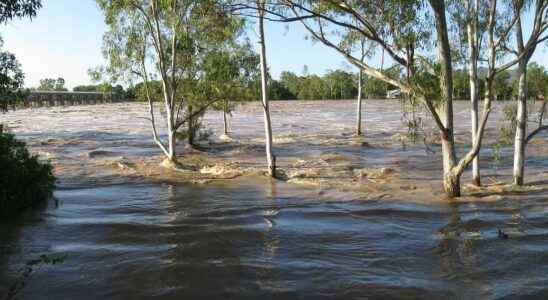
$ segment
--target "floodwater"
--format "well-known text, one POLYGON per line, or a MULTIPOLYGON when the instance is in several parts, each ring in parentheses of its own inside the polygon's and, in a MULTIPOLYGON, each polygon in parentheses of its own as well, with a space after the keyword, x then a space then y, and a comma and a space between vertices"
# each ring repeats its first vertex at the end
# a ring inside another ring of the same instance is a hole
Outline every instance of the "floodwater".
MULTIPOLYGON (((528 147, 527 180, 538 187, 527 192, 465 197, 466 201, 447 201, 439 194, 440 154, 435 145, 429 153, 422 144, 406 145, 394 141, 394 134, 405 133, 399 103, 395 101, 368 101, 366 111, 366 135, 369 142, 385 146, 367 147, 341 144, 353 129, 354 102, 281 102, 273 104, 274 131, 279 142, 275 149, 283 165, 284 157, 306 157, 320 154, 324 151, 359 157, 361 166, 391 166, 420 185, 433 185, 432 189, 414 196, 413 202, 395 191, 390 199, 367 197, 358 192, 283 182, 254 176, 202 185, 162 182, 102 172, 93 161, 95 156, 137 158, 158 155, 158 149, 151 143, 145 105, 136 103, 23 110, 2 115, 2 120, 36 152, 53 160, 59 180, 55 198, 47 207, 15 220, 2 220, 0 230, 0 300, 21 277, 26 263, 44 254, 65 258, 60 264, 36 264, 17 295, 21 299, 363 299, 371 298, 396 299, 542 299, 548 297, 548 156, 544 134, 528 147), (507 236, 499 237, 499 228, 507 236)), ((238 106, 231 120, 232 138, 251 143, 261 138, 263 130, 259 105, 238 106)), ((491 147, 483 149, 485 181, 508 180, 512 148, 502 148, 502 161, 494 165, 491 147)), ((457 139, 467 137, 468 116, 466 103, 456 103, 457 139)), ((220 113, 207 113, 203 122, 219 136, 222 126, 220 113)), ((489 134, 495 135, 501 127, 501 105, 497 104, 489 125, 489 134)))

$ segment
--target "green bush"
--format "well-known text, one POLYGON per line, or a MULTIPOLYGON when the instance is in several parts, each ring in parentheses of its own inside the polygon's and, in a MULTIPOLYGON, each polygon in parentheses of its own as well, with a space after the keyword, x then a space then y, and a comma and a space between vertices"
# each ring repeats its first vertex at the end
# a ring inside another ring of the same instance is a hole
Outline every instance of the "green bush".
POLYGON ((55 178, 52 173, 52 167, 49 163, 39 161, 38 157, 30 155, 24 142, 19 141, 15 139, 14 135, 0 132, 0 215, 7 215, 18 214, 26 209, 37 205, 44 202, 51 197, 55 182, 55 178))
POLYGON ((515 135, 517 123, 517 103, 507 104, 503 109, 504 118, 505 124, 500 129, 499 142, 503 145, 512 145, 513 141, 515 135))

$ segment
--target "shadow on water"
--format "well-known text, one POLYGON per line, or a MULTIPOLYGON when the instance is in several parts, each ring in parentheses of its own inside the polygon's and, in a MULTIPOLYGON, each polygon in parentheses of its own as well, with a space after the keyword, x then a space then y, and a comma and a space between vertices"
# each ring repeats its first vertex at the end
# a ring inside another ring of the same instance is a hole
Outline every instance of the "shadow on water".
POLYGON ((41 264, 40 255, 47 255, 47 249, 40 247, 33 249, 29 249, 24 246, 25 242, 22 238, 24 230, 28 227, 40 226, 43 221, 45 212, 48 208, 53 209, 58 207, 58 203, 56 199, 50 199, 50 200, 29 209, 21 215, 15 216, 2 216, 0 224, 0 299, 12 299, 32 274, 35 266, 41 264), (18 262, 14 268, 14 261, 18 262))
POLYGON ((409 299, 424 298, 496 298, 529 296, 546 297, 545 276, 548 272, 548 223, 545 219, 547 199, 530 197, 526 201, 462 202, 428 204, 378 200, 363 201, 353 199, 352 195, 331 191, 326 193, 267 179, 243 178, 235 182, 207 185, 132 184, 57 190, 55 194, 61 204, 57 210, 51 204, 46 210, 24 220, 2 228, 2 242, 0 286, 4 289, 25 262, 45 252, 67 254, 66 261, 54 267, 43 268, 33 274, 21 294, 21 299, 88 299, 155 299, 199 298, 215 299, 238 298, 351 299, 360 297, 409 299), (498 237, 498 228, 508 234, 508 240, 498 237))
MULTIPOLYGON (((67 254, 67 260, 54 267, 45 267, 34 273, 20 294, 21 299, 258 299, 345 299, 368 298, 399 299, 462 299, 547 298, 546 275, 548 271, 548 200, 543 192, 499 194, 497 198, 448 203, 427 198, 419 202, 376 199, 365 201, 353 194, 292 185, 278 181, 248 177, 208 185, 166 184, 136 182, 126 178, 101 185, 84 179, 89 173, 75 174, 71 168, 67 173, 76 178, 75 184, 61 186, 55 193, 61 204, 58 210, 51 206, 31 217, 12 223, 8 222, 0 228, 0 295, 13 281, 17 271, 29 261, 44 253, 67 254), (509 238, 499 238, 499 228, 509 238)), ((150 142, 148 124, 135 123, 147 107, 143 105, 130 107, 108 106, 93 108, 96 112, 66 113, 62 118, 35 113, 32 119, 11 114, 12 123, 37 140, 36 145, 66 163, 75 158, 91 159, 91 150, 98 156, 145 156, 157 151, 150 142)), ((364 166, 400 166, 411 171, 402 175, 404 179, 431 181, 439 177, 439 156, 428 155, 422 147, 410 146, 404 150, 399 146, 349 144, 341 131, 353 128, 353 111, 344 106, 335 114, 326 114, 323 105, 314 103, 304 119, 298 109, 293 116, 274 112, 273 117, 284 122, 273 122, 293 133, 279 147, 279 155, 320 157, 323 152, 341 152, 364 166), (335 126, 341 119, 348 124, 335 126)), ((375 140, 401 126, 399 110, 384 107, 386 102, 368 104, 369 114, 368 137, 375 140)), ((242 137, 255 140, 263 134, 260 109, 234 119, 232 124, 242 137)), ((546 165, 541 154, 527 161, 542 172, 546 165)), ((256 142, 251 149, 262 155, 264 148, 256 142)))

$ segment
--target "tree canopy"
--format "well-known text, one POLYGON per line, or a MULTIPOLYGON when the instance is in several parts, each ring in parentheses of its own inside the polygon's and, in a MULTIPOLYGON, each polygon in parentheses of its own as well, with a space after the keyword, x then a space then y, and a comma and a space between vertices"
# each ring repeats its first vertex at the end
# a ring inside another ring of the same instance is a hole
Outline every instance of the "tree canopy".
POLYGON ((5 23, 15 18, 30 17, 30 18, 35 17, 38 10, 42 7, 41 0, 2 0, 2 2, 0 5, 0 23, 5 23))

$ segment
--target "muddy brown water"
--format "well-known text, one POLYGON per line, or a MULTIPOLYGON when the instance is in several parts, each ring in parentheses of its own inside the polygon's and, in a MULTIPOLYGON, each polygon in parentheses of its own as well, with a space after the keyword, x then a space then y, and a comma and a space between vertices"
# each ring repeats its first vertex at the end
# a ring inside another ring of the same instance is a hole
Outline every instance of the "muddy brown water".
MULTIPOLYGON (((87 178, 100 171, 84 164, 92 155, 137 157, 157 154, 158 150, 149 141, 150 133, 143 104, 104 105, 17 111, 2 116, 3 120, 38 153, 49 156, 57 165, 90 168, 78 174, 62 173, 55 197, 45 208, 30 213, 19 219, 2 220, 0 230, 0 295, 4 294, 21 276, 25 263, 43 254, 66 256, 60 264, 36 266, 18 295, 20 299, 360 299, 368 298, 399 299, 542 299, 548 296, 548 190, 540 189, 516 195, 502 195, 484 202, 482 198, 448 202, 434 191, 421 201, 371 199, 365 200, 357 193, 303 186, 256 177, 247 177, 205 185, 154 183, 142 180, 106 177, 91 181, 87 178), (509 237, 500 238, 499 228, 509 237)), ((353 128, 353 102, 325 102, 273 103, 274 131, 296 141, 277 145, 278 154, 302 156, 329 151, 362 156, 365 164, 378 166, 391 165, 397 159, 409 168, 408 176, 425 182, 439 173, 439 153, 429 154, 419 145, 403 147, 397 143, 387 148, 360 148, 320 143, 327 139, 343 139, 353 128)), ((371 138, 390 143, 393 132, 404 132, 399 103, 392 101, 371 101, 367 104, 366 131, 371 138)), ((260 139, 262 132, 259 106, 249 105, 238 108, 231 121, 234 137, 247 140, 260 139)), ((528 177, 541 184, 547 180, 548 158, 544 143, 528 148, 528 177)), ((503 162, 495 169, 491 167, 489 148, 484 149, 486 176, 509 173, 511 148, 502 148, 503 162)), ((466 136, 467 130, 466 103, 457 103, 457 133, 466 136)), ((219 135, 221 115, 209 112, 204 122, 219 135)), ((489 125, 492 133, 501 127, 499 104, 489 125)))

